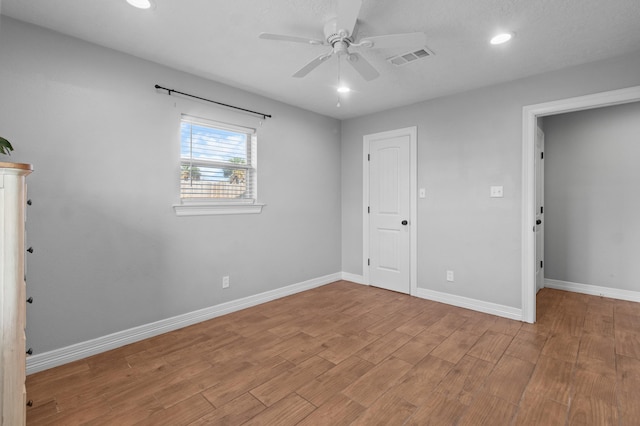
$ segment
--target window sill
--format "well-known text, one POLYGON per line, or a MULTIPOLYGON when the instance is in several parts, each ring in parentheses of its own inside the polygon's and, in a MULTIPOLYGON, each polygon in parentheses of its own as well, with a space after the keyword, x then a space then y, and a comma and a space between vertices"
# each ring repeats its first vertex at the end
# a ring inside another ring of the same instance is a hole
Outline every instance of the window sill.
POLYGON ((231 203, 219 203, 214 204, 208 203, 184 203, 182 204, 176 204, 173 206, 176 214, 176 216, 193 216, 210 215, 255 214, 261 213, 264 204, 253 204, 231 203))

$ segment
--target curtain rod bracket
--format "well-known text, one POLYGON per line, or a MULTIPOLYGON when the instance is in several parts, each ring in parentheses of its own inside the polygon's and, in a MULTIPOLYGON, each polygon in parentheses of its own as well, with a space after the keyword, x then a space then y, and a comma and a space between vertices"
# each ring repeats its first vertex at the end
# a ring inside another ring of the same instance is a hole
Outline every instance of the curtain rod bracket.
POLYGON ((231 105, 215 101, 197 96, 189 94, 172 89, 166 88, 157 84, 153 87, 158 90, 165 90, 169 96, 175 93, 185 96, 190 97, 212 103, 229 108, 238 110, 252 114, 260 116, 264 119, 273 117, 271 115, 243 108, 238 107, 231 105))

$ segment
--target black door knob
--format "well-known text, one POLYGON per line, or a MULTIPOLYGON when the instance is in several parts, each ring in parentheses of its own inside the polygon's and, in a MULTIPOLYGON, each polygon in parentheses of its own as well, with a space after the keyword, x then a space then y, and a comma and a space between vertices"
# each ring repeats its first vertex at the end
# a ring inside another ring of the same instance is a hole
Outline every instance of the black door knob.
POLYGON ((401 224, 406 226, 408 223, 408 221, 407 220, 403 220, 401 223, 401 224))
POLYGON ((32 304, 33 302, 33 297, 29 297, 26 301, 28 303, 32 304))
POLYGON ((32 204, 32 200, 30 199, 28 200, 27 201, 27 205, 31 206, 32 204))
POLYGON ((33 352, 32 348, 29 348, 26 352, 26 354, 31 355, 33 354, 33 352))
POLYGON ((27 406, 32 407, 33 405, 33 400, 29 400, 26 404, 27 406))
POLYGON ((542 224, 542 220, 538 219, 537 221, 536 219, 536 224, 538 225, 542 224))
POLYGON ((30 246, 27 250, 27 252, 32 253, 34 252, 34 249, 31 247, 30 246))

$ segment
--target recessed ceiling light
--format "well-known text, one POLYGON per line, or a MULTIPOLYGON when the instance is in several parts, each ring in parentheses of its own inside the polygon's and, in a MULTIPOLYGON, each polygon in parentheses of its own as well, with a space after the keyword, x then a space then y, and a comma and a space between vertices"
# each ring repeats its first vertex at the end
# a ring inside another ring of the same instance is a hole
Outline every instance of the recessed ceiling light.
POLYGON ((151 0, 127 0, 128 3, 133 6, 140 9, 148 9, 152 7, 152 5, 151 0))
POLYGON ((340 93, 346 93, 350 92, 350 88, 346 86, 341 86, 337 88, 337 91, 340 93))
POLYGON ((513 35, 513 33, 501 33, 491 38, 490 43, 493 45, 497 45, 505 43, 512 39, 513 35))

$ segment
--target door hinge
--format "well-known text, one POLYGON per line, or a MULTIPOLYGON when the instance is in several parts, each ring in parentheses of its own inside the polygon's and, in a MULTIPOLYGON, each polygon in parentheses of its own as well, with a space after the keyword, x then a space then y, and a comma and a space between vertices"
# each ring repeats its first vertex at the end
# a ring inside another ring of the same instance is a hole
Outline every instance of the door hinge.
POLYGON ((541 259, 540 263, 540 267, 543 268, 543 262, 541 259))
POLYGON ((368 266, 370 266, 370 259, 368 259, 368 266))
POLYGON ((541 152, 541 159, 544 159, 544 152, 541 152))
POLYGON ((542 205, 540 208, 540 213, 543 214, 544 213, 544 209, 542 205))
POLYGON ((368 207, 367 210, 368 208, 368 213, 370 213, 370 206, 368 206, 368 207))
POLYGON ((367 154, 367 160, 370 161, 370 154, 367 154))

